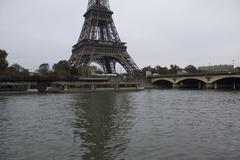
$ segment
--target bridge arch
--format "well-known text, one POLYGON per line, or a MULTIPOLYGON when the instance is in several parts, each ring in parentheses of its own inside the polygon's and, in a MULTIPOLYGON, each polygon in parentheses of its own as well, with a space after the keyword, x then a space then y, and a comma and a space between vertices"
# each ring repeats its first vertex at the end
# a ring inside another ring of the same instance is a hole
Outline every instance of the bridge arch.
POLYGON ((211 78, 210 83, 213 83, 220 80, 232 78, 235 79, 233 78, 240 79, 240 75, 228 75, 226 76, 218 76, 211 78))
POLYGON ((153 78, 152 80, 152 84, 153 84, 158 81, 167 81, 171 83, 175 83, 174 79, 172 78, 153 78))
POLYGON ((166 79, 157 79, 159 80, 155 80, 152 84, 161 88, 172 88, 174 83, 170 80, 166 79))
POLYGON ((177 83, 176 83, 179 88, 196 88, 201 89, 206 88, 206 83, 207 85, 206 81, 202 80, 204 79, 194 78, 184 78, 182 79, 177 81, 177 83))
POLYGON ((215 79, 212 83, 216 89, 240 89, 240 77, 238 76, 226 76, 228 77, 223 77, 215 79))
POLYGON ((177 83, 187 80, 193 80, 200 81, 204 83, 207 83, 207 79, 204 78, 206 77, 181 77, 183 78, 179 78, 176 80, 176 84, 177 83))

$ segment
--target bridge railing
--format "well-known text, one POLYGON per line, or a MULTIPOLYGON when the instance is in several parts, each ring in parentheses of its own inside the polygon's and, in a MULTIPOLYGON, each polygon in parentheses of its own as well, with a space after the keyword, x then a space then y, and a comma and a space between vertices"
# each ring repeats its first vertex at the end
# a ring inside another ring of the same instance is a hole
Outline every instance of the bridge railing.
POLYGON ((180 74, 171 74, 157 75, 147 76, 150 78, 154 78, 169 77, 184 77, 199 76, 210 76, 225 75, 236 75, 240 74, 240 72, 219 72, 211 73, 213 72, 209 73, 210 72, 206 73, 196 73, 192 74, 194 73, 180 74))

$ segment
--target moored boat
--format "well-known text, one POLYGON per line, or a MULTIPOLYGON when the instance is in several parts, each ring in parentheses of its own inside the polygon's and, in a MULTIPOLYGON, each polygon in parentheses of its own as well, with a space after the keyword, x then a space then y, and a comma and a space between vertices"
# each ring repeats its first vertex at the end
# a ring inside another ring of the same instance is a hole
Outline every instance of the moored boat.
POLYGON ((104 92, 111 91, 109 92, 118 91, 139 91, 144 90, 144 88, 142 84, 138 83, 124 83, 126 82, 118 83, 108 83, 110 82, 104 83, 87 83, 65 82, 57 82, 52 85, 52 86, 47 88, 46 92, 49 93, 68 93, 87 92, 104 92))

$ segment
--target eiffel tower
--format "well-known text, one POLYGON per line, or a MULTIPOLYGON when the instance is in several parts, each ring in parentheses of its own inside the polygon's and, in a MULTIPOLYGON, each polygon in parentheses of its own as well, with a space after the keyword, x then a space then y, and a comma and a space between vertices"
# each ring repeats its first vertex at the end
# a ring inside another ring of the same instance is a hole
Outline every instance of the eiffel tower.
POLYGON ((77 43, 73 46, 71 59, 70 57, 69 61, 70 65, 77 68, 90 66, 92 62, 96 63, 101 66, 106 74, 116 74, 116 63, 118 62, 125 69, 127 73, 131 74, 135 71, 139 69, 128 53, 126 43, 122 42, 117 31, 112 17, 113 13, 110 8, 108 0, 88 0, 88 6, 87 11, 84 15, 85 19, 81 33, 77 43))

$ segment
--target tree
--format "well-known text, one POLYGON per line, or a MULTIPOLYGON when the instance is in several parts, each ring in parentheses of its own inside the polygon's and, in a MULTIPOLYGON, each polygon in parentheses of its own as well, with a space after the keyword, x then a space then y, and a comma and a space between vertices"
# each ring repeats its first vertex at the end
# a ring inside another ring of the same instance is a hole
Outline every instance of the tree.
POLYGON ((178 72, 182 70, 179 66, 175 65, 170 65, 169 73, 173 74, 177 74, 178 72))
POLYGON ((6 59, 8 55, 8 54, 5 50, 1 50, 0 48, 0 71, 5 71, 7 69, 8 65, 8 63, 6 59))
POLYGON ((16 63, 12 65, 9 67, 9 69, 10 71, 15 72, 21 72, 25 70, 22 66, 16 63))
POLYGON ((146 75, 140 70, 135 70, 133 73, 134 77, 139 78, 144 77, 146 75))
POLYGON ((60 61, 56 64, 53 65, 53 69, 56 74, 60 76, 68 76, 70 71, 70 67, 67 61, 65 60, 61 60, 63 61, 60 61))
POLYGON ((79 75, 84 76, 88 76, 92 74, 92 73, 96 73, 97 71, 97 67, 95 66, 85 66, 87 67, 82 67, 78 68, 78 71, 79 75))
POLYGON ((11 76, 29 76, 30 75, 29 70, 24 68, 20 65, 16 63, 7 68, 7 73, 11 76))
POLYGON ((98 70, 97 67, 97 66, 92 65, 91 67, 90 65, 90 70, 91 74, 96 74, 97 70, 98 70))
POLYGON ((144 75, 145 75, 146 71, 150 71, 153 72, 153 68, 150 66, 148 66, 141 69, 141 70, 144 75))
POLYGON ((21 75, 24 76, 29 76, 30 74, 29 70, 24 68, 23 69, 21 72, 21 75))
POLYGON ((163 74, 167 74, 168 72, 168 68, 166 67, 156 66, 154 69, 154 73, 157 73, 163 75, 163 74))
POLYGON ((40 65, 38 69, 39 74, 42 75, 46 75, 49 71, 49 64, 48 63, 44 63, 40 65))
POLYGON ((144 76, 146 76, 146 72, 149 71, 150 71, 152 74, 154 70, 153 69, 150 65, 141 69, 141 74, 144 76))
POLYGON ((196 67, 192 65, 188 65, 188 66, 184 68, 186 69, 183 69, 189 73, 196 73, 197 72, 197 68, 196 67))
POLYGON ((74 67, 70 67, 70 75, 73 76, 77 76, 78 74, 78 69, 77 69, 74 67))

